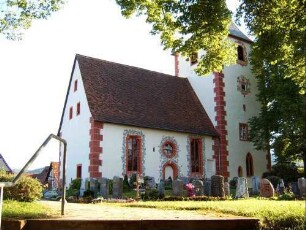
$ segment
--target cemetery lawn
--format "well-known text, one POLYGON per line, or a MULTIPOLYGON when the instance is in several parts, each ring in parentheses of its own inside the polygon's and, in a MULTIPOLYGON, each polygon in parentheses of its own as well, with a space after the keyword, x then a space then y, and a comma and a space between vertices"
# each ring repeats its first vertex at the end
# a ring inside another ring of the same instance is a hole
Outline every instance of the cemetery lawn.
POLYGON ((305 201, 288 201, 272 200, 260 198, 251 198, 249 199, 230 200, 222 201, 154 201, 140 202, 125 204, 119 204, 130 207, 141 207, 174 210, 195 210, 204 215, 211 212, 234 215, 237 216, 252 217, 260 219, 260 225, 262 229, 304 229, 305 224, 305 201))
POLYGON ((46 218, 53 217, 54 216, 56 212, 51 208, 45 206, 37 202, 21 202, 9 200, 5 200, 3 201, 2 214, 2 218, 5 219, 29 219, 42 218, 46 218))

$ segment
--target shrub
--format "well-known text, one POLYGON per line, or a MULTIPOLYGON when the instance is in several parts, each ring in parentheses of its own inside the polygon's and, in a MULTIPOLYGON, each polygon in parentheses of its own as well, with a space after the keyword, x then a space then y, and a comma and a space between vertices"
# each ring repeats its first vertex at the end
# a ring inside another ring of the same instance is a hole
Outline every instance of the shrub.
POLYGON ((67 192, 67 196, 79 196, 79 193, 81 186, 82 179, 78 178, 73 180, 72 180, 70 184, 69 188, 67 192))
POLYGON ((163 198, 159 196, 159 193, 157 189, 152 189, 150 190, 145 192, 142 196, 142 200, 157 200, 161 198, 163 198))
POLYGON ((234 177, 233 179, 229 181, 230 187, 230 189, 236 189, 238 178, 239 177, 234 177))
POLYGON ((87 197, 92 197, 93 199, 94 195, 94 192, 90 190, 86 190, 86 192, 85 190, 83 196, 84 198, 87 197))
POLYGON ((4 199, 8 199, 20 201, 31 202, 40 199, 42 196, 42 191, 43 189, 41 183, 36 179, 26 176, 22 176, 13 187, 9 187, 5 188, 4 193, 4 199))

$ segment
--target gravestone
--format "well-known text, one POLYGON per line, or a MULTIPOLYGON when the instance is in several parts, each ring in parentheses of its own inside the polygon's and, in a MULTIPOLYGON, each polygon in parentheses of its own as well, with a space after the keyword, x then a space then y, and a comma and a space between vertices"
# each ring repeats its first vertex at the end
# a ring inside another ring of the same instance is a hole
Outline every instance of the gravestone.
POLYGON ((187 177, 182 177, 184 176, 177 178, 181 180, 182 180, 184 185, 188 184, 189 182, 189 178, 187 177))
POLYGON ((272 183, 267 179, 261 179, 260 186, 260 196, 264 197, 269 198, 274 196, 274 191, 275 193, 272 183))
POLYGON ((296 196, 300 196, 300 191, 298 186, 298 182, 293 182, 289 184, 291 185, 290 186, 291 190, 296 196))
POLYGON ((305 197, 306 195, 306 180, 303 176, 302 178, 299 178, 298 181, 298 187, 300 192, 300 196, 305 197))
POLYGON ((184 185, 182 180, 176 179, 178 180, 174 180, 172 183, 172 188, 173 196, 183 196, 183 189, 184 185))
POLYGON ((107 199, 109 196, 109 186, 108 179, 103 177, 103 178, 100 179, 100 193, 103 198, 107 199))
POLYGON ((150 189, 156 189, 156 187, 155 178, 153 177, 147 177, 146 183, 146 187, 150 189))
POLYGON ((98 180, 94 178, 90 178, 90 190, 94 192, 94 196, 96 197, 99 191, 99 187, 98 189, 99 185, 98 180))
POLYGON ((211 196, 211 179, 207 178, 204 180, 204 195, 207 196, 211 196))
POLYGON ((283 194, 284 192, 285 187, 283 179, 280 179, 280 180, 277 186, 277 190, 278 194, 283 194))
POLYGON ((236 189, 236 193, 235 197, 238 198, 248 198, 249 196, 247 183, 247 179, 243 177, 238 177, 237 185, 236 189))
POLYGON ((87 190, 90 190, 90 182, 89 178, 86 178, 85 181, 85 187, 84 185, 85 191, 87 190))
POLYGON ((224 197, 224 177, 220 175, 215 175, 211 177, 211 196, 216 197, 224 197))
POLYGON ((113 192, 112 197, 115 198, 122 198, 123 192, 123 178, 117 177, 115 176, 113 179, 113 192))
POLYGON ((230 184, 228 182, 224 182, 224 190, 225 196, 228 196, 226 197, 230 196, 230 184))
POLYGON ((83 197, 85 189, 85 181, 86 180, 82 179, 81 180, 80 192, 79 192, 81 197, 83 197))
POLYGON ((160 180, 160 183, 158 185, 158 193, 159 197, 164 197, 165 193, 165 185, 164 180, 160 180))
POLYGON ((259 194, 259 188, 260 180, 258 176, 254 176, 253 178, 252 176, 252 194, 255 195, 259 194))
POLYGON ((203 181, 199 180, 195 179, 197 180, 193 180, 192 183, 194 185, 195 195, 198 196, 202 196, 204 192, 204 188, 203 181))

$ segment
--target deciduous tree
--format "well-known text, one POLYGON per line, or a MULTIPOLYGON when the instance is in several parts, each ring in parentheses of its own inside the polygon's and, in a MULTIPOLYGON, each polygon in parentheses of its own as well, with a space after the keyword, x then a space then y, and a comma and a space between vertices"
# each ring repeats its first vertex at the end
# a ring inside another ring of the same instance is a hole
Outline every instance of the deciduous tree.
POLYGON ((45 19, 49 17, 52 13, 60 9, 64 2, 64 0, 0 0, 0 34, 4 34, 7 38, 13 40, 21 38, 22 32, 30 27, 33 20, 36 19, 45 19))

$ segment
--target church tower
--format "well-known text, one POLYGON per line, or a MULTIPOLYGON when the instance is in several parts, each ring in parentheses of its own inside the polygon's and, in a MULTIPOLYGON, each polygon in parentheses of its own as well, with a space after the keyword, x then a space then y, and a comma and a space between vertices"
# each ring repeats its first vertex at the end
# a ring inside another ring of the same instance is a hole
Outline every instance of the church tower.
POLYGON ((229 39, 233 40, 237 45, 237 63, 230 66, 226 66, 221 73, 214 73, 207 76, 198 76, 194 71, 197 65, 197 57, 203 53, 195 54, 187 59, 179 55, 175 55, 175 74, 179 77, 186 77, 189 81, 208 114, 215 127, 219 133, 219 138, 215 138, 213 147, 216 171, 217 175, 222 175, 228 179, 239 176, 245 177, 249 179, 253 176, 261 176, 263 172, 270 170, 271 166, 270 156, 263 151, 256 150, 249 137, 249 131, 248 120, 259 113, 260 109, 260 105, 255 98, 258 92, 256 80, 251 71, 251 67, 248 57, 251 50, 252 40, 242 33, 233 22, 230 27, 229 39))

